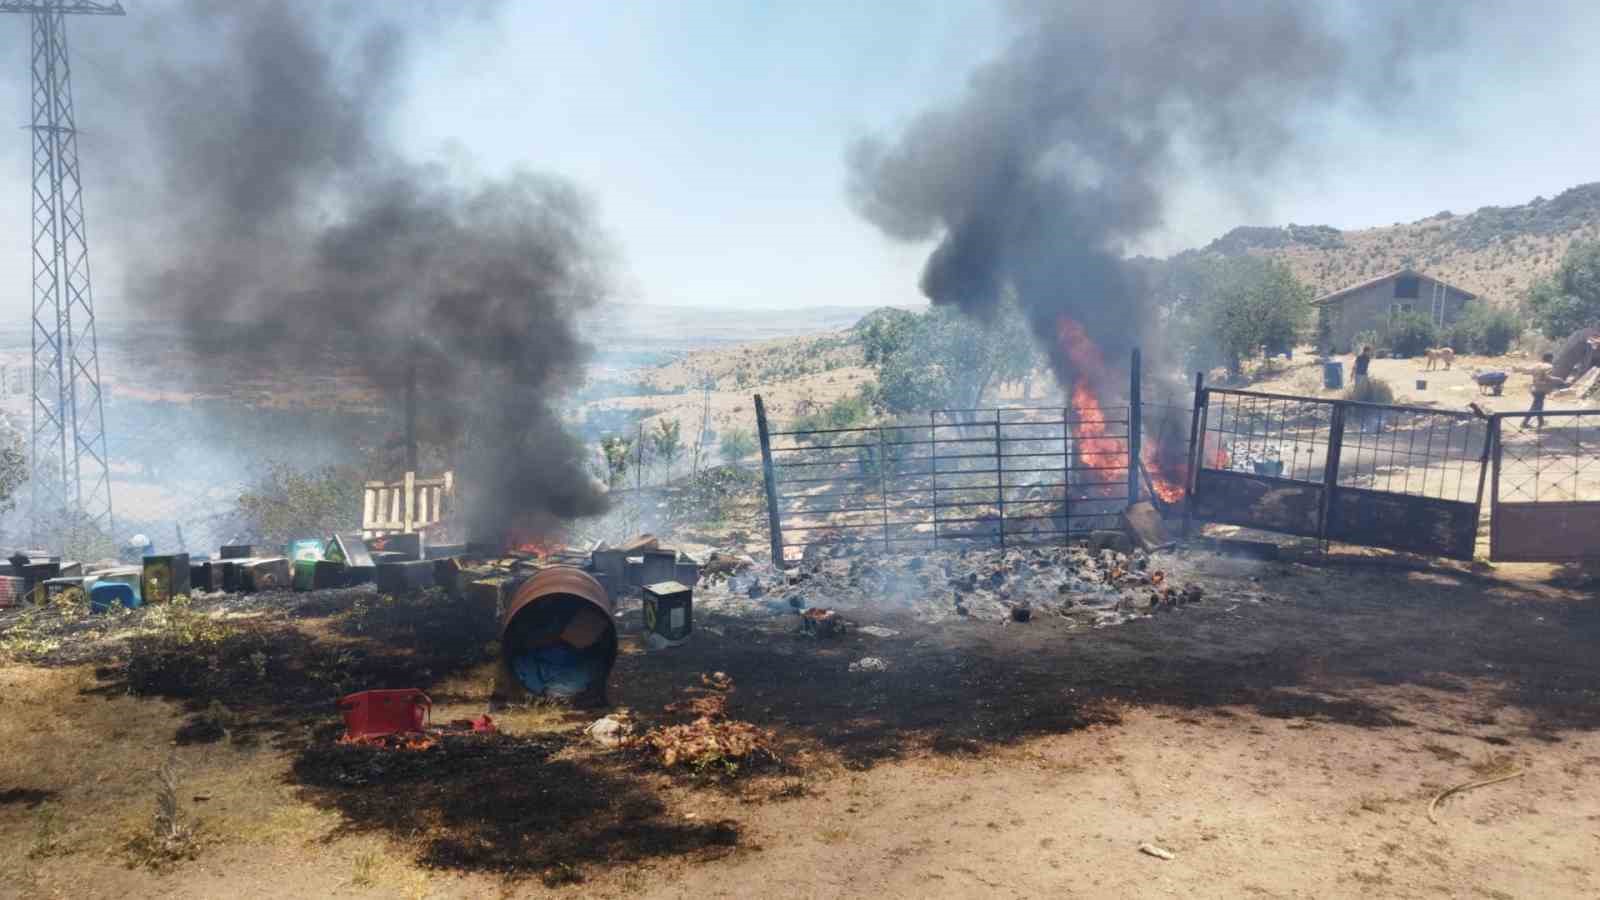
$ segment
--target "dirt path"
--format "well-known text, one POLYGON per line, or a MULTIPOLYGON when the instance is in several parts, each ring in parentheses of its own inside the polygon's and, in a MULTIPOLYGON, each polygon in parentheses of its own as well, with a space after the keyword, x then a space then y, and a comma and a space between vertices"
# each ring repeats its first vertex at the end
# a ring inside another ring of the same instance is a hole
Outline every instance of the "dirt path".
POLYGON ((1556 743, 1484 743, 1510 721, 1453 735, 1449 720, 1402 703, 1394 708, 1417 722, 1412 728, 1385 731, 1222 709, 1197 717, 1159 708, 1129 712, 1121 725, 1037 740, 976 760, 922 760, 849 776, 818 798, 760 810, 746 827, 762 851, 729 864, 687 870, 647 892, 662 897, 749 897, 752 885, 772 897, 1072 896, 1297 897, 1358 896, 1592 897, 1600 886, 1593 855, 1600 849, 1600 796, 1585 788, 1600 771, 1600 741, 1587 734, 1556 743), (1506 754, 1531 769, 1528 776, 1448 801, 1436 827, 1426 817, 1427 799, 1450 784, 1469 780, 1492 754, 1506 754), (1148 841, 1177 855, 1167 862, 1137 852, 1148 841))

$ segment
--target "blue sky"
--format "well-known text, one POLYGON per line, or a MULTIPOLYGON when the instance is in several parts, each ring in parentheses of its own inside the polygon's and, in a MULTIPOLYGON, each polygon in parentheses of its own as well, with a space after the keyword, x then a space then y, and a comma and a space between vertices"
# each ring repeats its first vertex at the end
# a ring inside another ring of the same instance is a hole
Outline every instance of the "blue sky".
MULTIPOLYGON (((449 159, 491 175, 518 165, 567 175, 592 193, 619 254, 625 299, 642 303, 753 308, 920 302, 915 280, 927 248, 893 244, 851 212, 845 194, 844 149, 862 134, 892 135, 915 113, 958 97, 969 71, 997 53, 1009 34, 1000 6, 988 0, 739 3, 688 1, 593 3, 513 2, 492 16, 449 24, 421 38, 394 127, 409 155, 449 159)), ((1600 68, 1588 45, 1600 20, 1585 4, 1493 4, 1475 18, 1463 45, 1422 76, 1403 123, 1375 125, 1342 108, 1319 110, 1305 122, 1305 150, 1271 180, 1222 184, 1175 173, 1166 228, 1137 250, 1163 253, 1203 243, 1235 224, 1327 223, 1346 228, 1413 220, 1447 208, 1462 212, 1487 204, 1512 204, 1600 177, 1600 127, 1590 99, 1600 68)), ((0 289, 0 309, 27 309, 28 138, 20 127, 0 150, 0 220, 0 274, 15 290, 0 289)), ((26 23, 18 17, 0 36, 0 63, 16 70, 0 84, 0 104, 19 125, 27 119, 26 23)), ((94 245, 97 294, 108 315, 117 315, 119 257, 138 248, 94 245)), ((121 161, 101 143, 83 160, 93 236, 96 174, 121 161)), ((111 75, 84 59, 75 69, 80 110, 92 111, 97 83, 111 75)), ((78 46, 91 46, 127 22, 101 21, 73 27, 107 31, 78 46)))
POLYGON ((919 302, 914 277, 921 251, 891 245, 849 211, 844 192, 843 151, 849 140, 908 118, 931 99, 958 92, 968 69, 998 46, 1001 22, 989 3, 688 3, 513 5, 492 28, 494 44, 482 58, 458 52, 459 44, 435 49, 413 94, 410 115, 403 115, 404 140, 421 155, 455 143, 487 170, 523 163, 567 174, 592 192, 621 247, 630 294, 643 302, 689 305, 785 306, 830 303, 919 302))

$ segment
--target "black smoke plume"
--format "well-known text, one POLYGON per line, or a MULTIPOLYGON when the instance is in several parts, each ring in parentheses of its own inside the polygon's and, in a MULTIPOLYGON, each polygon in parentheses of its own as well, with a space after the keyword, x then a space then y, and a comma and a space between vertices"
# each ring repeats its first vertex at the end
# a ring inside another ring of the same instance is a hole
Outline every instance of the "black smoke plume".
MULTIPOLYGON (((242 341, 273 365, 353 368, 377 386, 392 409, 400 409, 413 366, 420 389, 418 419, 426 437, 458 448, 469 536, 498 538, 514 525, 527 532, 604 510, 604 497, 586 472, 583 447, 564 431, 550 401, 581 380, 587 349, 574 330, 574 316, 607 294, 607 252, 584 194, 559 178, 523 172, 500 180, 469 180, 400 158, 389 134, 423 16, 408 5, 196 2, 137 12, 138 48, 119 78, 126 126, 156 177, 118 186, 116 205, 124 222, 136 222, 137 234, 125 234, 128 298, 153 317, 181 320, 195 351, 221 365, 247 357, 217 343, 217 323, 251 325, 242 341)), ((429 34, 443 27, 429 15, 429 34)))
POLYGON ((893 142, 865 139, 849 151, 850 191, 858 212, 892 238, 909 241, 938 240, 923 270, 920 289, 931 300, 986 318, 1006 293, 1014 293, 1063 382, 1098 376, 1081 370, 1060 347, 1061 317, 1077 321, 1110 363, 1128 359, 1128 348, 1153 337, 1138 275, 1124 260, 1130 245, 1162 224, 1167 189, 1185 170, 1229 176, 1265 172, 1295 146, 1297 117, 1347 101, 1379 111, 1405 92, 1411 55, 1448 45, 1460 4, 1371 4, 1362 23, 1341 25, 1324 16, 1329 4, 1274 2, 1191 3, 1186 0, 1120 0, 1114 3, 1025 1, 1008 4, 1017 34, 1000 58, 974 72, 959 102, 921 114, 893 142))

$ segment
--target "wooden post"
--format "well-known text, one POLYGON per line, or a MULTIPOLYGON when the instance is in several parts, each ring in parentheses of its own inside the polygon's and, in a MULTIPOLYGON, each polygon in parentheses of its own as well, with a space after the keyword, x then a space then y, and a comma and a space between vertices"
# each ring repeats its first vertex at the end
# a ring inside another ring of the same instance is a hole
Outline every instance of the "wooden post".
POLYGON ((412 533, 415 512, 414 505, 415 472, 409 470, 404 474, 403 487, 403 533, 412 533))
POLYGON ((1130 507, 1139 501, 1139 466, 1142 450, 1141 349, 1136 347, 1131 352, 1129 416, 1127 445, 1128 451, 1128 468, 1127 473, 1128 503, 1130 507))
POLYGON ((772 457, 768 421, 761 395, 754 395, 754 403, 757 421, 766 499, 769 513, 769 532, 772 563, 775 567, 782 568, 784 564, 783 542, 775 472, 772 457))
POLYGON ((1201 457, 1203 453, 1202 417, 1206 401, 1203 371, 1196 371, 1194 395, 1192 408, 1187 470, 1185 476, 1184 492, 1182 501, 1184 506, 1183 525, 1183 534, 1186 538, 1191 533, 1193 502, 1193 493, 1202 461, 1201 457))
POLYGON ((415 361, 416 347, 413 338, 412 353, 413 357, 408 366, 405 408, 406 450, 405 466, 408 472, 414 472, 418 467, 417 418, 417 366, 415 361))

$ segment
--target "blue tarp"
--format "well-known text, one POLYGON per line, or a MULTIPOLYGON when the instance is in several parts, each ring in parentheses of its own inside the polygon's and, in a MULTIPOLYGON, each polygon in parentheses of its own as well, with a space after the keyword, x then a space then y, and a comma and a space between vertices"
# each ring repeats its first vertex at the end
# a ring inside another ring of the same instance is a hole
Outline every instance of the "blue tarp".
POLYGON ((604 676, 607 668, 606 650, 603 642, 581 651, 562 643, 525 651, 511 660, 512 668, 519 681, 532 693, 568 698, 582 694, 604 676))

